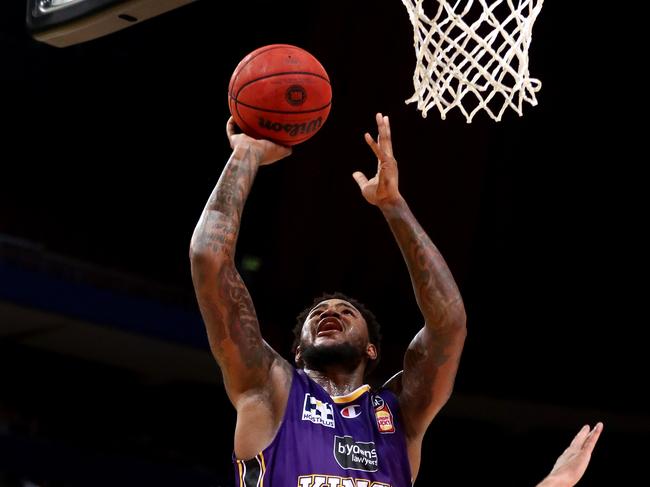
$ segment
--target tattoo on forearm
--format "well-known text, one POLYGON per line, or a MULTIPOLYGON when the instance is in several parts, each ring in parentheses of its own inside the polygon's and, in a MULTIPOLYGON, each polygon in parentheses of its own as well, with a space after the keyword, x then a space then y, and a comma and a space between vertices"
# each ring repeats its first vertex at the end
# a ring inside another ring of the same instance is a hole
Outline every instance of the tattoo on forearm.
POLYGON ((223 252, 233 257, 244 205, 253 183, 257 170, 257 165, 254 160, 252 152, 248 150, 240 160, 233 157, 229 160, 209 200, 202 219, 202 228, 200 229, 201 245, 216 253, 223 252))
POLYGON ((263 365, 264 351, 264 346, 252 300, 248 291, 241 277, 233 266, 224 266, 217 276, 218 282, 217 284, 221 301, 229 304, 229 312, 224 323, 228 323, 228 336, 238 348, 245 365, 249 368, 256 368, 263 365))
POLYGON ((409 270, 417 302, 429 325, 440 332, 444 331, 444 327, 448 324, 447 316, 452 306, 462 303, 459 291, 451 274, 443 258, 433 243, 411 213, 405 208, 397 217, 389 218, 389 223, 399 245, 409 270))
POLYGON ((385 214, 407 265, 418 305, 425 319, 425 327, 419 331, 409 346, 404 358, 404 370, 401 399, 406 410, 410 411, 406 425, 408 436, 417 437, 423 433, 432 418, 447 400, 451 393, 464 339, 464 310, 460 293, 444 260, 436 247, 405 204, 385 214))
POLYGON ((207 203, 193 237, 193 245, 205 253, 228 257, 219 265, 217 273, 206 281, 207 276, 200 277, 201 267, 196 269, 196 280, 216 293, 202 312, 209 317, 206 321, 212 349, 225 374, 227 373, 229 359, 237 359, 249 370, 265 366, 266 355, 264 342, 261 336, 253 303, 248 291, 234 264, 234 254, 244 205, 253 183, 258 165, 249 149, 239 159, 233 153, 207 203), (239 352, 234 356, 228 354, 230 341, 239 352))

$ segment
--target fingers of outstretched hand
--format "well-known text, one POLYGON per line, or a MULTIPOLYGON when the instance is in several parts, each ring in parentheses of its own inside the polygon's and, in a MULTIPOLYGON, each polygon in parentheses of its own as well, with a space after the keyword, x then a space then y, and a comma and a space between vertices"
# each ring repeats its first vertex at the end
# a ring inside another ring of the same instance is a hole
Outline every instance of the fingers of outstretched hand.
POLYGON ((377 144, 369 133, 365 133, 364 136, 366 142, 378 159, 381 159, 381 155, 378 144, 377 144))
POLYGON ((570 445, 570 448, 574 447, 579 448, 581 448, 585 440, 589 433, 590 428, 589 425, 584 425, 576 435, 572 441, 570 445))
POLYGON ((594 448, 602 431, 603 427, 603 423, 599 421, 594 428, 588 435, 583 443, 582 448, 590 453, 594 448))
POLYGON ((384 147, 382 149, 381 145, 373 140, 370 134, 366 133, 364 136, 367 144, 371 149, 377 158, 377 170, 381 169, 382 167, 386 168, 388 166, 395 166, 396 162, 392 155, 388 154, 384 147))
POLYGON ((385 141, 387 137, 386 131, 385 118, 381 113, 376 113, 376 120, 378 133, 377 138, 377 143, 381 149, 385 145, 385 141))
POLYGON ((362 172, 358 171, 355 171, 352 176, 355 180, 361 189, 368 183, 368 179, 367 178, 362 172))
POLYGON ((379 138, 380 144, 381 149, 388 155, 392 157, 393 155, 392 142, 390 124, 388 116, 382 116, 382 121, 379 132, 380 132, 379 138))
POLYGON ((569 446, 568 450, 589 450, 589 452, 593 449, 603 429, 603 423, 599 421, 592 430, 589 425, 584 425, 574 438, 569 446))

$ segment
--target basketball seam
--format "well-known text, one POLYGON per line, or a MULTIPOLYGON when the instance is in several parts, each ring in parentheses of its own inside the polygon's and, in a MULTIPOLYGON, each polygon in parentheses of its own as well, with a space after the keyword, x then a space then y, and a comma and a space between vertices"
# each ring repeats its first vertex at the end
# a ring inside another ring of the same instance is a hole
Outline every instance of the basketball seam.
MULTIPOLYGON (((236 105, 240 104, 248 108, 249 108, 265 112, 283 114, 303 114, 315 112, 319 111, 331 106, 331 102, 330 102, 323 106, 316 108, 308 110, 300 111, 289 111, 268 109, 247 104, 242 102, 231 96, 231 97, 236 105)), ((237 111, 239 115, 239 111, 237 110, 237 111)))
POLYGON ((296 46, 291 45, 287 44, 279 44, 277 45, 269 46, 269 48, 259 52, 254 56, 249 59, 247 63, 242 66, 239 70, 235 79, 231 79, 231 84, 229 87, 229 93, 232 94, 232 90, 230 89, 234 86, 236 81, 239 77, 244 68, 249 64, 257 57, 265 53, 275 49, 284 48, 288 47, 301 49, 296 46))
POLYGON ((231 80, 229 87, 229 94, 232 94, 232 88, 235 84, 236 81, 239 77, 244 68, 254 59, 262 54, 267 52, 271 50, 277 49, 281 47, 285 47, 287 45, 273 45, 256 54, 256 55, 252 57, 239 69, 235 78, 231 80))
POLYGON ((292 139, 289 141, 295 144, 295 143, 299 143, 310 138, 315 135, 316 132, 315 132, 300 138, 296 139, 292 139))
POLYGON ((299 71, 291 71, 289 72, 284 72, 276 73, 256 78, 247 82, 241 86, 235 96, 238 98, 242 90, 247 86, 255 82, 277 76, 288 75, 307 75, 319 78, 327 82, 327 84, 331 86, 329 79, 315 73, 299 71))
POLYGON ((248 135, 254 138, 257 138, 266 140, 270 140, 276 143, 289 143, 293 145, 300 143, 312 137, 315 133, 315 132, 296 139, 290 139, 269 137, 253 129, 250 124, 245 121, 239 112, 237 105, 237 102, 235 102, 235 109, 240 120, 244 125, 246 125, 253 135, 248 135))
MULTIPOLYGON (((240 113, 237 105, 237 101, 235 99, 235 104, 234 108, 240 121, 241 121, 243 125, 246 125, 251 132, 257 135, 262 135, 256 130, 244 119, 240 113)), ((243 127, 239 127, 243 130, 245 128, 243 127)))

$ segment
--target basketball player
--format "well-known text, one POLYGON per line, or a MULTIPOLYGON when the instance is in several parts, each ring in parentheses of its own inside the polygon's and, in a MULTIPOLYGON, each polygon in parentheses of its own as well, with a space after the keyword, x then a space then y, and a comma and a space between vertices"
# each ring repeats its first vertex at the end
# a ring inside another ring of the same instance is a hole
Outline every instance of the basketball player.
POLYGON ((389 119, 377 113, 378 140, 365 133, 365 140, 378 159, 377 173, 369 180, 360 171, 353 174, 364 198, 382 212, 400 248, 410 274, 416 300, 425 322, 407 349, 402 372, 393 377, 382 389, 373 392, 364 382, 364 375, 378 361, 380 350, 378 325, 373 315, 358 301, 339 294, 321 297, 299 316, 295 345, 295 369, 263 340, 251 298, 235 267, 234 254, 243 208, 260 165, 269 165, 289 155, 292 149, 236 133, 233 119, 228 120, 227 134, 233 151, 195 229, 190 250, 193 283, 213 354, 221 369, 227 394, 237 412, 234 451, 237 486, 302 487, 409 487, 418 475, 422 440, 427 427, 450 397, 466 334, 465 312, 460 293, 442 256, 415 219, 398 188, 398 171, 392 148, 389 119))

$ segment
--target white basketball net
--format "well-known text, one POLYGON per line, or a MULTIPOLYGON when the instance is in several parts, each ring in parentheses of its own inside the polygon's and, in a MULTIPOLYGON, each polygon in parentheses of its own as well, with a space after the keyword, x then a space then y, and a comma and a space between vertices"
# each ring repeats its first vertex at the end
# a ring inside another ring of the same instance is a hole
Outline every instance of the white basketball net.
POLYGON ((431 19, 424 13, 423 4, 425 0, 402 0, 408 11, 414 30, 414 43, 416 54, 416 66, 413 79, 415 92, 405 103, 417 102, 417 108, 425 118, 429 109, 436 105, 444 121, 447 113, 455 107, 460 109, 470 124, 477 111, 484 109, 492 119, 499 122, 507 107, 513 108, 521 117, 523 100, 534 106, 538 103, 534 94, 541 89, 541 81, 529 77, 528 51, 532 37, 532 27, 542 7, 543 0, 454 0, 451 4, 444 0, 434 0, 427 3, 438 4, 436 15, 431 19))

